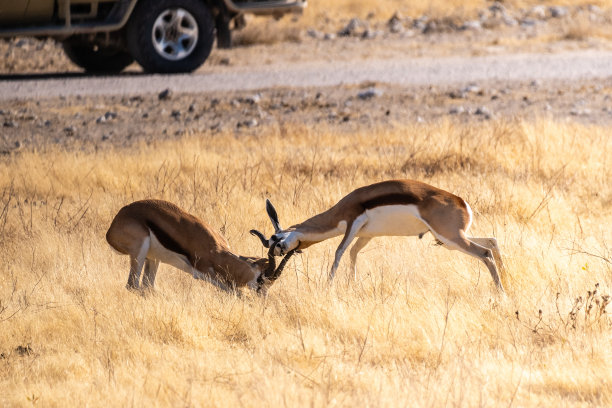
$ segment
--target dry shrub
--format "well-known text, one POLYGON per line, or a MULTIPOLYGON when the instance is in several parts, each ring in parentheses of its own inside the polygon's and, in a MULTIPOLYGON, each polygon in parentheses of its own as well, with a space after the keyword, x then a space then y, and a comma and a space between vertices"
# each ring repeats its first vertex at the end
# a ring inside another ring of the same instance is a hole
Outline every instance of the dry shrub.
POLYGON ((269 18, 255 17, 250 20, 246 27, 240 30, 234 31, 233 38, 233 42, 235 46, 265 45, 275 44, 281 42, 299 42, 301 39, 301 30, 294 22, 282 21, 277 21, 269 18))
POLYGON ((562 39, 566 40, 583 41, 590 39, 597 38, 609 39, 612 38, 612 30, 609 26, 609 24, 597 24, 590 20, 589 15, 582 13, 584 14, 579 14, 568 20, 565 20, 562 25, 562 39))

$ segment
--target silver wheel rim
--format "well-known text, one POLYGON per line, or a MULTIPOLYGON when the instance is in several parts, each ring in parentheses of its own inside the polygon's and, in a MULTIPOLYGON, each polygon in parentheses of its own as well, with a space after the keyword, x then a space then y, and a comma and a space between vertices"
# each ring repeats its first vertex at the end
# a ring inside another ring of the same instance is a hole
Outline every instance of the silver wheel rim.
POLYGON ((154 46, 159 55, 168 60, 177 61, 185 58, 192 53, 197 43, 198 37, 198 28, 197 23, 193 15, 186 10, 181 8, 175 8, 163 11, 155 21, 152 31, 152 38, 154 46))

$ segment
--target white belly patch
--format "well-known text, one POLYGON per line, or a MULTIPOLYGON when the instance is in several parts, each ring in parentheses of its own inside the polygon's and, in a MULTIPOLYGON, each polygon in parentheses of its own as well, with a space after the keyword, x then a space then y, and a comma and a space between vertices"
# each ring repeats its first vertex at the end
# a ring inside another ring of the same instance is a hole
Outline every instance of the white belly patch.
POLYGON ((367 221, 363 228, 357 234, 357 236, 369 237, 380 236, 415 236, 425 232, 429 231, 429 227, 424 223, 420 216, 418 209, 415 205, 385 205, 366 210, 367 221))
POLYGON ((150 239, 151 237, 150 247, 146 257, 148 258, 157 260, 161 262, 175 267, 188 273, 192 274, 193 268, 186 256, 177 253, 167 249, 158 240, 153 232, 150 232, 150 239))

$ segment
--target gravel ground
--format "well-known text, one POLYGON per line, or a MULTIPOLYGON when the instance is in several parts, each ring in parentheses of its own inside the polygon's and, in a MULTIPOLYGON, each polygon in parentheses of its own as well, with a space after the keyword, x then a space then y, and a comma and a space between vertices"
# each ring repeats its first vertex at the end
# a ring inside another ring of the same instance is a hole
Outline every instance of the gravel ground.
POLYGON ((237 136, 250 132, 266 132, 270 127, 289 123, 331 127, 341 132, 438 120, 475 121, 547 118, 608 126, 612 121, 612 35, 608 35, 612 20, 610 12, 591 8, 543 8, 511 12, 501 10, 496 2, 475 21, 437 20, 394 16, 386 22, 352 21, 305 30, 297 37, 259 45, 241 46, 231 50, 215 50, 205 65, 192 75, 159 76, 143 75, 135 64, 124 74, 113 78, 85 76, 66 59, 57 43, 24 38, 0 42, 0 119, 0 152, 4 157, 28 149, 45 149, 53 145, 71 149, 95 149, 127 146, 202 132, 235 131, 237 136))
POLYGON ((575 121, 606 126, 612 124, 612 78, 596 81, 588 80, 571 82, 549 81, 510 82, 486 81, 468 84, 436 86, 396 86, 371 82, 353 86, 317 87, 302 89, 284 88, 228 92, 147 94, 127 96, 63 97, 38 100, 0 101, 0 153, 7 155, 27 149, 44 149, 50 146, 60 146, 69 149, 101 149, 113 147, 128 147, 140 142, 151 142, 205 132, 233 131, 238 135, 269 131, 270 126, 277 127, 287 123, 327 127, 343 132, 390 126, 399 126, 446 119, 466 122, 475 121, 549 118, 560 121, 575 121))

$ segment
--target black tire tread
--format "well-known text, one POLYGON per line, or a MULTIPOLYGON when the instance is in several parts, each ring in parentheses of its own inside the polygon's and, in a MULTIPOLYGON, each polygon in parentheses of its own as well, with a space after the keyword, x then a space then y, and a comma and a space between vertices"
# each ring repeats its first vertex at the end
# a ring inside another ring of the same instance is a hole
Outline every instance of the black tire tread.
POLYGON ((99 47, 96 50, 94 44, 81 41, 75 41, 67 40, 62 43, 64 51, 67 56, 73 63, 91 73, 118 73, 133 62, 134 58, 127 52, 116 48, 107 48, 99 47))
POLYGON ((203 0, 141 0, 134 11, 127 26, 127 44, 131 54, 146 72, 167 73, 174 73, 191 72, 199 67, 209 57, 214 41, 215 23, 209 10, 203 0), (171 61, 164 58, 157 53, 152 43, 151 36, 152 27, 155 20, 165 9, 179 7, 189 11, 195 18, 198 24, 198 38, 196 46, 190 55, 181 60, 171 61))

